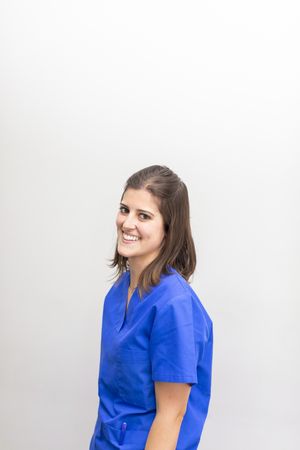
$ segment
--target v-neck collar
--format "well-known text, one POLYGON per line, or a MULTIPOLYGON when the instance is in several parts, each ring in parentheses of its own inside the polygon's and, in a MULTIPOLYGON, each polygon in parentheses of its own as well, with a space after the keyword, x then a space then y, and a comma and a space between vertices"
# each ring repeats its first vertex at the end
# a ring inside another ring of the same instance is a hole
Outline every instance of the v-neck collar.
POLYGON ((115 327, 119 333, 123 326, 126 321, 136 295, 139 297, 138 291, 136 288, 133 292, 130 299, 127 310, 126 309, 128 294, 128 289, 130 281, 130 270, 124 272, 123 277, 125 277, 121 281, 120 291, 117 312, 115 327))
MULTIPOLYGON (((130 282, 130 270, 126 270, 123 274, 120 280, 120 284, 118 288, 119 292, 117 301, 116 316, 115 325, 117 332, 120 332, 123 327, 125 323, 128 319, 132 309, 134 306, 137 300, 141 300, 138 288, 135 288, 131 296, 128 307, 126 312, 126 308, 128 293, 128 289, 130 282)), ((170 273, 176 272, 175 269, 168 265, 170 273)), ((162 274, 160 279, 162 279, 167 275, 162 274)), ((147 293, 144 293, 144 299, 147 295, 147 293)))

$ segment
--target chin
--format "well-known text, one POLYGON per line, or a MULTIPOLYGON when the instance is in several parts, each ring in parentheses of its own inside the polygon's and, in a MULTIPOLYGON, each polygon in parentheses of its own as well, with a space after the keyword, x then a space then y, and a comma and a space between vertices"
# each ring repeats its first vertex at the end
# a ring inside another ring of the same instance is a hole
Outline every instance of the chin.
POLYGON ((119 248, 118 246, 117 251, 121 256, 128 257, 132 256, 132 253, 130 251, 126 251, 126 249, 124 250, 123 248, 119 248))

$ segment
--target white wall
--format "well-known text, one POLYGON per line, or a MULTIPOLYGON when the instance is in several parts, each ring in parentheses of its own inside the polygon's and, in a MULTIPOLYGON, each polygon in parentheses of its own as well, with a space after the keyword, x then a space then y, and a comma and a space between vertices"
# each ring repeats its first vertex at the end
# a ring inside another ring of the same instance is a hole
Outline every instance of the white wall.
POLYGON ((0 316, 1 352, 0 448, 7 450, 87 450, 96 418, 99 345, 103 299, 110 285, 111 270, 105 265, 113 253, 115 238, 115 216, 124 183, 133 172, 151 164, 166 164, 186 182, 190 193, 192 227, 199 261, 192 284, 214 321, 214 368, 211 405, 200 446, 201 450, 299 450, 299 229, 299 76, 299 9, 297 1, 216 1, 212 2, 130 1, 83 2, 62 0, 49 2, 12 0, 2 2, 0 18, 1 210, 1 312, 0 316))

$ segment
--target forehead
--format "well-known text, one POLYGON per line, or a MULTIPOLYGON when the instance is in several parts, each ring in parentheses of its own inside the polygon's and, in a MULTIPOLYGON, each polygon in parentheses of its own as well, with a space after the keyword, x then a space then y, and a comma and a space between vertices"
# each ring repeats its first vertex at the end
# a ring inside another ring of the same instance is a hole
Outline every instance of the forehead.
POLYGON ((144 189, 136 189, 128 188, 125 193, 121 201, 125 203, 130 207, 137 209, 146 209, 153 213, 159 213, 158 207, 157 200, 151 193, 144 189))

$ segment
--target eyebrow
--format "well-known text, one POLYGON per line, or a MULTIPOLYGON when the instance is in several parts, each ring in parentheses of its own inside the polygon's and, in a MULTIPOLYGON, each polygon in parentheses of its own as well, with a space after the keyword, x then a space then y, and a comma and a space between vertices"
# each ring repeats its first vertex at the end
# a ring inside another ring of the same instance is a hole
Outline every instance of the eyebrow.
MULTIPOLYGON (((144 212, 149 214, 153 216, 155 215, 152 213, 152 212, 140 209, 137 209, 137 211, 144 212)), ((129 209, 127 205, 123 203, 120 203, 120 206, 123 206, 127 208, 128 209, 129 209)))

